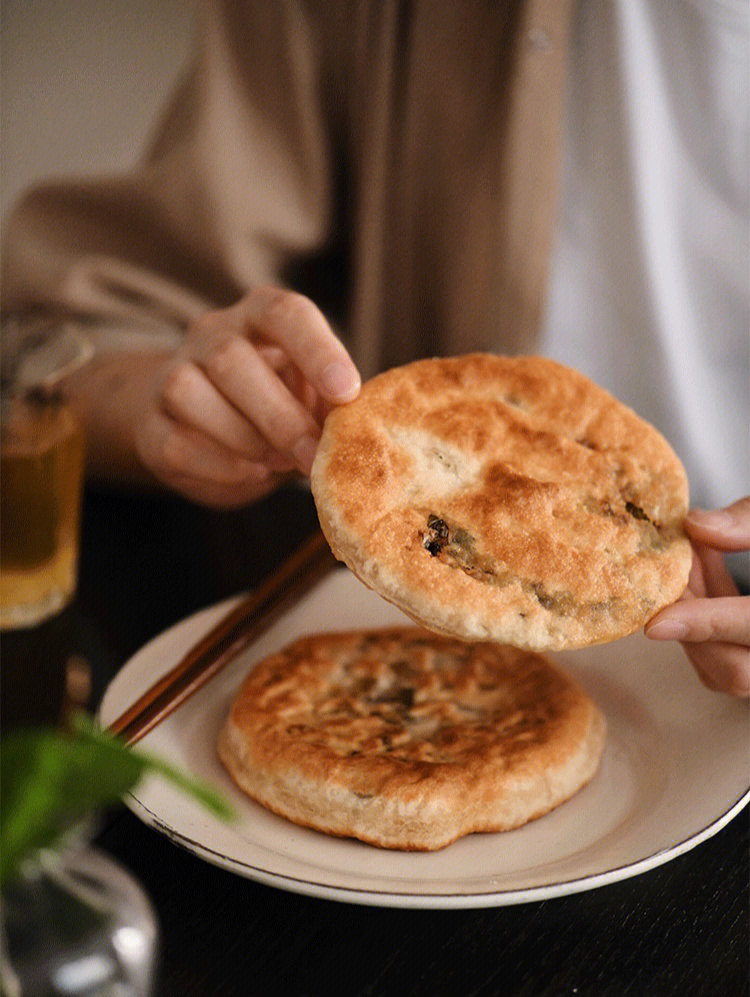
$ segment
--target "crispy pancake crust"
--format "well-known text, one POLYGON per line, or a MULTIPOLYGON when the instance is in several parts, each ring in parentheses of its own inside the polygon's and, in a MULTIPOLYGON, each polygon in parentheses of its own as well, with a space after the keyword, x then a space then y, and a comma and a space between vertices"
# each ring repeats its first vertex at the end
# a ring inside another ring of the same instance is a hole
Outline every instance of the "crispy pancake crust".
POLYGON ((386 372, 365 383, 357 400, 333 410, 327 419, 310 476, 321 527, 333 551, 362 581, 429 629, 469 640, 490 640, 536 650, 579 647, 613 640, 641 628, 659 609, 677 599, 687 584, 692 552, 681 527, 689 503, 685 469, 665 439, 647 422, 581 374, 546 358, 474 355, 418 361, 386 372))
POLYGON ((236 697, 217 741, 220 758, 236 783, 257 802, 292 821, 333 835, 354 837, 381 847, 408 850, 438 850, 467 833, 513 829, 563 803, 594 776, 603 749, 606 723, 597 707, 578 685, 538 654, 493 644, 467 643, 411 627, 306 636, 261 662, 249 674, 236 697))

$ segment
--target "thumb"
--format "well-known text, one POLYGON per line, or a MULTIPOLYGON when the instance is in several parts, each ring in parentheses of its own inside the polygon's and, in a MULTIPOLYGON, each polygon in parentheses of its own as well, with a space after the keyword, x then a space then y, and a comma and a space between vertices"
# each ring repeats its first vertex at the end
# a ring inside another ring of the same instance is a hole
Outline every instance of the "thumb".
POLYGON ((702 544, 724 551, 740 551, 750 549, 750 495, 737 501, 726 507, 716 510, 690 509, 685 520, 685 528, 690 538, 702 544))

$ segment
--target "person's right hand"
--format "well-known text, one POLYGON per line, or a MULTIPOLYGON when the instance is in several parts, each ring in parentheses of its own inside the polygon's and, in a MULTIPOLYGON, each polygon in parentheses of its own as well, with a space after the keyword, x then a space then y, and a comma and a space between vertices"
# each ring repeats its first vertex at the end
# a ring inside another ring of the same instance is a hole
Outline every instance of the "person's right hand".
POLYGON ((713 690, 744 697, 750 696, 750 596, 740 594, 725 565, 724 553, 750 550, 750 497, 745 497, 720 510, 690 510, 685 521, 685 529, 693 545, 694 557, 687 589, 676 603, 661 610, 645 627, 647 637, 660 640, 679 639, 702 681, 713 690))
POLYGON ((292 471, 309 474, 324 418, 333 405, 352 400, 359 392, 360 378, 354 363, 318 308, 306 296, 274 287, 259 287, 231 307, 207 313, 192 324, 180 349, 161 366, 154 392, 136 432, 135 446, 140 460, 157 479, 194 501, 221 507, 245 505, 267 493, 292 471))

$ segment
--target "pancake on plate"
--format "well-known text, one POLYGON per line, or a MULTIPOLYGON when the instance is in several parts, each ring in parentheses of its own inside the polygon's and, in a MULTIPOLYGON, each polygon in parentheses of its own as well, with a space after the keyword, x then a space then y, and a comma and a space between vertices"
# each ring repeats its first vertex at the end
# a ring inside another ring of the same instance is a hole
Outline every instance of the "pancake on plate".
POLYGON ((610 641, 640 629, 659 609, 677 600, 687 584, 692 552, 682 526, 689 502, 685 469, 663 435, 634 412, 577 371, 545 358, 473 354, 454 358, 421 360, 380 374, 364 384, 359 398, 332 411, 326 420, 310 478, 321 527, 333 551, 367 585, 428 629, 470 641, 494 641, 534 650, 572 648, 610 641))
POLYGON ((513 829, 550 811, 578 791, 596 772, 605 740, 605 721, 593 701, 569 676, 536 653, 493 644, 469 643, 410 627, 306 635, 252 668, 233 702, 218 739, 219 756, 236 783, 255 801, 296 823, 334 835, 354 837, 386 849, 437 850, 470 833, 513 829))

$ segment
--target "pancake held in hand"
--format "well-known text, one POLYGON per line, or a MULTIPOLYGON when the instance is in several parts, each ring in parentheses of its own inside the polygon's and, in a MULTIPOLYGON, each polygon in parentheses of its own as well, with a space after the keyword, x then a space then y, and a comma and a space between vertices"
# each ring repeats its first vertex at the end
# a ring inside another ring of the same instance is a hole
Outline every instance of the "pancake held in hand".
POLYGON ((218 741, 219 756, 237 784, 259 803, 297 823, 335 835, 355 837, 383 848, 434 851, 471 832, 509 830, 545 813, 573 795, 596 771, 604 744, 605 723, 597 707, 575 682, 536 653, 490 644, 468 643, 409 627, 307 636, 263 661, 250 672, 232 706, 218 741))
POLYGON ((637 630, 662 607, 678 599, 687 584, 692 551, 681 527, 689 500, 685 470, 665 439, 650 425, 580 373, 544 358, 477 355, 419 361, 381 374, 365 384, 357 400, 334 410, 327 418, 310 479, 321 525, 333 551, 362 581, 427 628, 470 640, 491 640, 537 650, 578 647, 613 640, 637 630))

